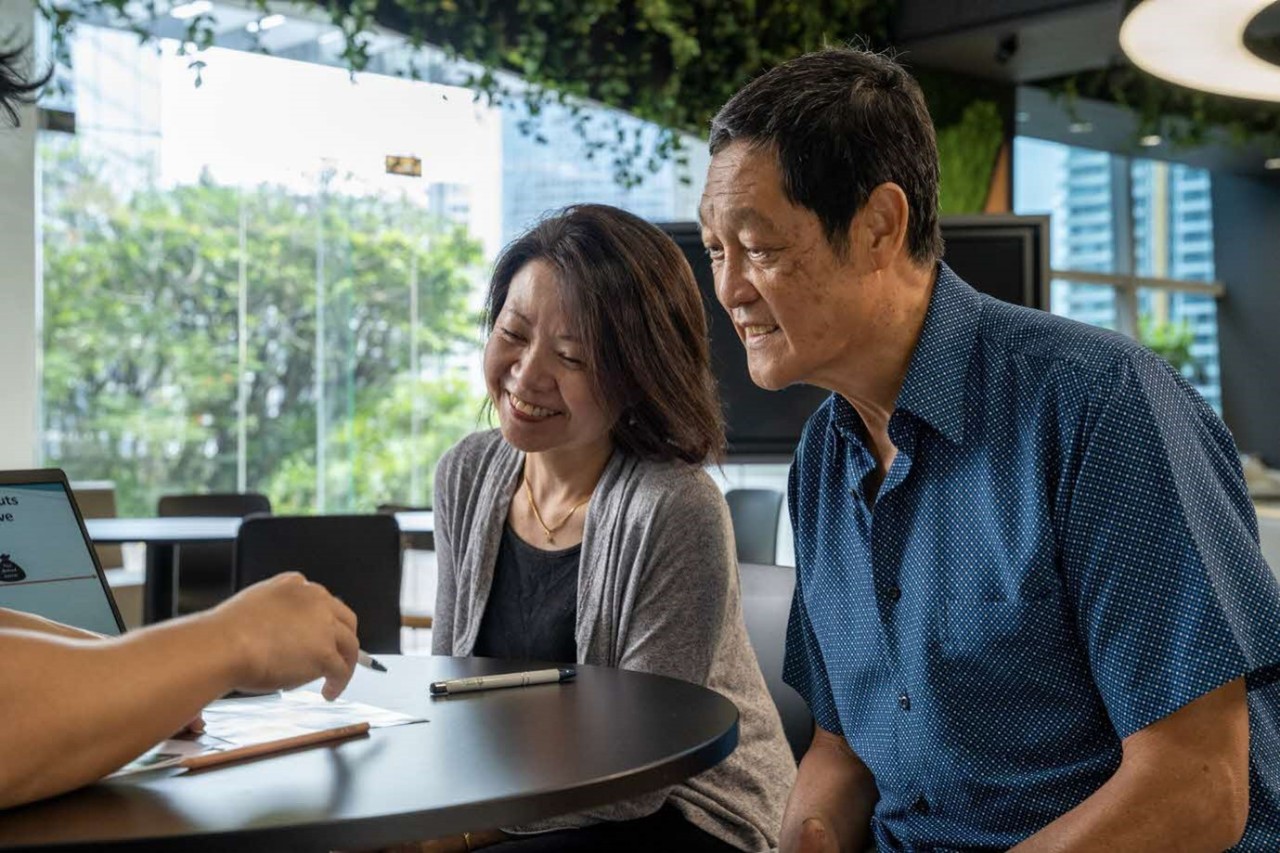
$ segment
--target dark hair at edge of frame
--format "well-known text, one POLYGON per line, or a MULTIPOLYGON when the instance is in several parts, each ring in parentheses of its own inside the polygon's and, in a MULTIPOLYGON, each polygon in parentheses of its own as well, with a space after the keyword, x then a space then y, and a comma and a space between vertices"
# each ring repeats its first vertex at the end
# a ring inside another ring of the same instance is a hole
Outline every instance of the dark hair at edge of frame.
POLYGON ((6 121, 11 127, 17 127, 19 123, 18 106, 34 103, 39 91, 52 77, 52 68, 40 78, 29 81, 19 66, 22 55, 27 51, 29 44, 19 43, 10 47, 10 38, 0 37, 0 127, 6 121))
POLYGON ((530 262, 542 259, 557 273, 574 331, 582 343, 598 398, 618 417, 611 434, 617 448, 635 457, 658 461, 678 459, 695 465, 722 458, 725 443, 724 422, 714 377, 711 372, 707 322, 701 295, 690 267, 678 246, 661 229, 630 213, 603 204, 572 205, 547 217, 506 247, 495 264, 486 299, 486 332, 493 332, 515 275, 530 262))
POLYGON ((709 146, 712 156, 737 140, 775 153, 787 199, 816 213, 834 250, 842 255, 848 250, 848 226, 876 186, 891 181, 903 189, 909 204, 907 248, 912 260, 925 266, 941 259, 943 246, 938 215, 939 166, 935 131, 920 86, 900 64, 889 56, 848 46, 811 52, 779 65, 747 84, 722 107, 711 123, 709 146))

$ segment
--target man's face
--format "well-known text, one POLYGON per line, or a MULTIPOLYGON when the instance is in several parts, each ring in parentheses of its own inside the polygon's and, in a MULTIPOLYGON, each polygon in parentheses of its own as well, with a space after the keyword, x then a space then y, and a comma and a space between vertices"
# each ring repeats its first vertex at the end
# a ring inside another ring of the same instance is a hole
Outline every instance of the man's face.
MULTIPOLYGON (((713 156, 700 208, 703 241, 711 257, 718 299, 731 317, 747 352, 749 371, 755 384, 774 391, 798 382, 832 387, 827 376, 852 349, 873 344, 883 296, 859 267, 856 239, 842 258, 828 243, 819 219, 813 212, 795 205, 785 197, 775 154, 737 141, 713 156)), ((859 214, 849 229, 852 236, 860 229, 859 214)))

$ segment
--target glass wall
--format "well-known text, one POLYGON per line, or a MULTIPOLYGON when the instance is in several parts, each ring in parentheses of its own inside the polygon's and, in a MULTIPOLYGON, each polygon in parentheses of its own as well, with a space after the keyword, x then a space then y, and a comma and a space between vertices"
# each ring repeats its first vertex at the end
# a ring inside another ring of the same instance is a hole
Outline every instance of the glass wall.
MULTIPOLYGON (((1207 282, 1214 281, 1213 228, 1208 171, 1154 160, 1134 160, 1131 169, 1133 187, 1135 271, 1139 276, 1207 282)), ((1220 412, 1221 400, 1217 329, 1216 300, 1209 294, 1157 288, 1140 288, 1137 293, 1139 335, 1176 363, 1208 401, 1220 412)))
POLYGON ((1020 136, 1015 141, 1015 212, 1052 215, 1051 263, 1054 273, 1050 310, 1083 322, 1115 329, 1140 339, 1174 364, 1216 410, 1221 408, 1215 295, 1193 285, 1214 281, 1213 230, 1208 171, 1144 158, 1132 158, 1020 136))
MULTIPOLYGON (((702 169, 663 166, 641 186, 625 191, 612 180, 612 163, 584 158, 570 120, 553 115, 538 127, 546 145, 519 132, 523 107, 476 104, 470 90, 367 73, 353 82, 343 68, 220 48, 201 52, 201 85, 195 86, 191 58, 176 41, 141 46, 132 33, 82 26, 75 38, 66 89, 45 104, 76 113, 75 136, 46 131, 40 140, 43 248, 43 455, 77 480, 113 480, 122 515, 151 515, 162 493, 261 490, 280 512, 367 511, 382 503, 430 504, 434 462, 461 435, 481 427, 480 310, 488 266, 502 245, 544 211, 572 201, 609 201, 656 220, 691 219, 695 209, 702 169), (387 156, 418 158, 422 176, 387 174, 387 156)), ((595 108, 586 112, 600 122, 631 121, 642 135, 656 130, 595 108)))

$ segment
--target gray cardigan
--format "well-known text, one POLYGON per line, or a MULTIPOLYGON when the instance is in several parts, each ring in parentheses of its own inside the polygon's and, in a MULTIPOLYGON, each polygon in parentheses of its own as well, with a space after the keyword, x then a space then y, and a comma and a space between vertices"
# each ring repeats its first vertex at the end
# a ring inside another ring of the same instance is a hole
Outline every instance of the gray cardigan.
MULTIPOLYGON (((645 462, 616 452, 605 468, 586 514, 579 575, 576 635, 578 662, 656 673, 707 686, 733 701, 740 711, 739 746, 723 763, 681 784, 657 793, 524 828, 538 830, 639 817, 652 813, 668 800, 694 825, 746 851, 774 848, 796 768, 744 626, 730 522, 724 497, 705 471, 690 464, 645 462)), ((470 435, 446 453, 437 467, 435 493, 435 537, 439 577, 433 628, 433 652, 461 656, 471 655, 484 612, 511 499, 519 485, 525 456, 505 442, 497 430, 470 435)))

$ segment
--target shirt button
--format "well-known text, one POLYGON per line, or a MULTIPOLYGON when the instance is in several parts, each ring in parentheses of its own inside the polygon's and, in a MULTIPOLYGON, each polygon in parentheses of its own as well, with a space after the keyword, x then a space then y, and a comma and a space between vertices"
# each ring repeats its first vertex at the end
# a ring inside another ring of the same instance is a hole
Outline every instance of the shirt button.
POLYGON ((901 597, 901 591, 899 587, 895 586, 891 586, 886 591, 886 595, 889 600, 896 603, 901 597))
POLYGON ((912 809, 918 813, 926 815, 929 813, 930 809, 929 803, 924 795, 920 793, 912 804, 912 809))
POLYGON ((908 694, 904 692, 898 696, 898 704, 903 711, 909 711, 911 706, 910 698, 908 694))

